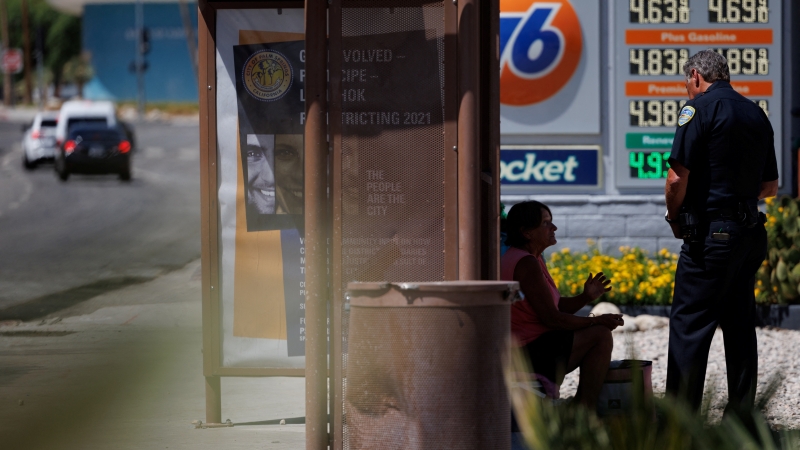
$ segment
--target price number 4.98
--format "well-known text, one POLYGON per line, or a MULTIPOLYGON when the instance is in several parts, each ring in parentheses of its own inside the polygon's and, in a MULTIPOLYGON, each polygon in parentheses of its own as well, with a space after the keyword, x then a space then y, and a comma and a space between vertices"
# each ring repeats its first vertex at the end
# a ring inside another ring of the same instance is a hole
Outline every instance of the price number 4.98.
POLYGON ((634 100, 629 102, 629 109, 630 125, 634 127, 675 127, 680 113, 680 109, 686 101, 664 100, 652 100, 650 101, 634 100))

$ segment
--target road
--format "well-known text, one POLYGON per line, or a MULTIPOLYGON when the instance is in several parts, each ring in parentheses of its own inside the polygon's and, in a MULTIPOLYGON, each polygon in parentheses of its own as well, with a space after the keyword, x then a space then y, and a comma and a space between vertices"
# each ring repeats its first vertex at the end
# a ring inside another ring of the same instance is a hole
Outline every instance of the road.
POLYGON ((133 181, 125 183, 113 175, 88 176, 72 175, 66 183, 58 180, 51 165, 42 165, 30 173, 22 168, 21 123, 2 122, 0 126, 0 320, 30 320, 49 315, 99 294, 128 285, 143 282, 185 265, 200 256, 199 137, 197 123, 183 124, 143 123, 136 126, 137 149, 133 156, 133 181))

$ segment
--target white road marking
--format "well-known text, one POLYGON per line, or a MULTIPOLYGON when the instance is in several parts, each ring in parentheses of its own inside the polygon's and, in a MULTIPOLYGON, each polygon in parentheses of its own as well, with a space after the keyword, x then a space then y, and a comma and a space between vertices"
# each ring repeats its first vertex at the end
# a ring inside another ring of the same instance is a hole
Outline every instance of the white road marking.
MULTIPOLYGON (((17 199, 10 201, 7 206, 6 210, 14 210, 18 208, 29 200, 33 190, 33 183, 25 176, 23 176, 18 172, 22 170, 20 156, 21 158, 22 148, 20 143, 15 142, 11 145, 10 152, 3 157, 1 165, 4 172, 8 173, 16 181, 16 185, 23 188, 17 199), (20 163, 16 168, 10 165, 16 160, 20 163)), ((0 211, 0 216, 2 216, 2 211, 0 211)))
POLYGON ((146 147, 144 150, 144 155, 145 159, 160 159, 164 157, 165 153, 165 149, 160 147, 146 147))

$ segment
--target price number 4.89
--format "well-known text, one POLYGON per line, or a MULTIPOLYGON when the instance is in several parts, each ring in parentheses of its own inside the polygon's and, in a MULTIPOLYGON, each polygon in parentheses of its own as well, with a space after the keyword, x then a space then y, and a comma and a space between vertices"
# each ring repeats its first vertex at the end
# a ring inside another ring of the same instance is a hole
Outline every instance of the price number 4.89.
POLYGON ((714 23, 769 23, 769 9, 767 0, 708 0, 708 6, 709 22, 714 23))
POLYGON ((726 58, 729 65, 730 75, 737 75, 741 74, 748 75, 769 75, 769 66, 768 49, 764 48, 718 48, 714 50, 726 58))

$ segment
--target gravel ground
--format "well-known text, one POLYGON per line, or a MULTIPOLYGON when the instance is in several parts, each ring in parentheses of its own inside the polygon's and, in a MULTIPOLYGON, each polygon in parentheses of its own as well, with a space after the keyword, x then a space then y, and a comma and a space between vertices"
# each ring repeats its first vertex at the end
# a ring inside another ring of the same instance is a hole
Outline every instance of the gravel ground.
MULTIPOLYGON (((800 350, 800 331, 771 328, 757 328, 759 360, 758 395, 762 393, 771 376, 782 376, 783 380, 774 397, 768 404, 765 414, 773 429, 800 429, 800 350)), ((614 348, 611 359, 625 359, 631 357, 631 345, 636 358, 653 361, 652 380, 654 394, 661 396, 665 391, 667 356, 668 328, 661 328, 640 332, 624 333, 614 333, 614 348)), ((709 417, 712 423, 719 421, 727 399, 726 369, 722 331, 718 329, 711 344, 705 388, 707 393, 711 390, 709 417)), ((574 396, 578 380, 578 370, 567 376, 561 388, 561 398, 574 396)), ((708 395, 704 401, 709 401, 708 395)))

